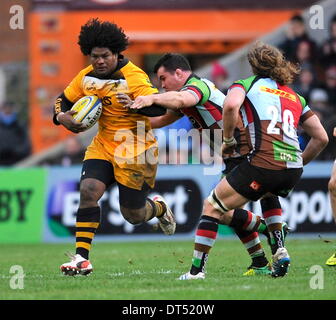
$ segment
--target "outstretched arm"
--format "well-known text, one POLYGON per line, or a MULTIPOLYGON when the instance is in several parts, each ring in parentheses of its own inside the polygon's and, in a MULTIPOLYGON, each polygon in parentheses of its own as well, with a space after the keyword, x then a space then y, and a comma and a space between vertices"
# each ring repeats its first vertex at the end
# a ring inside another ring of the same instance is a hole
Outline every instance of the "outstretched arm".
MULTIPOLYGON (((152 117, 150 119, 151 126, 153 129, 157 128, 161 128, 165 126, 169 125, 174 122, 181 118, 183 115, 173 111, 169 111, 162 116, 152 117)), ((117 93, 117 98, 119 103, 123 104, 125 108, 130 108, 134 102, 129 96, 123 93, 117 93)))
POLYGON ((192 93, 186 90, 184 91, 171 91, 159 94, 155 94, 146 96, 138 96, 134 101, 130 108, 135 109, 140 109, 154 104, 159 105, 168 109, 177 110, 181 108, 192 107, 196 105, 199 101, 197 97, 192 93))
POLYGON ((180 115, 175 112, 167 112, 165 115, 157 117, 154 117, 150 118, 151 127, 154 129, 157 128, 161 128, 165 126, 167 126, 180 119, 181 117, 180 115))

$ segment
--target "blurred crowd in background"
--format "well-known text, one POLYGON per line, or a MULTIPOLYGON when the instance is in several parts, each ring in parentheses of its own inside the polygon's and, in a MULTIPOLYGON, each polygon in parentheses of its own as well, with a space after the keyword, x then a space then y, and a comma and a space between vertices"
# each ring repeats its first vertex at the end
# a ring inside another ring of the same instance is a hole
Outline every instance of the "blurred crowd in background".
MULTIPOLYGON (((328 133, 330 142, 328 146, 319 156, 317 160, 331 160, 335 158, 335 142, 332 137, 333 129, 336 125, 336 29, 336 15, 333 16, 330 22, 329 33, 329 37, 319 46, 308 35, 303 18, 299 15, 295 15, 291 20, 288 30, 287 39, 278 46, 285 54, 286 58, 291 61, 299 64, 301 68, 301 72, 292 85, 292 88, 306 99, 310 107, 318 116, 328 133)), ((302 131, 301 138, 301 148, 305 146, 307 142, 307 137, 302 131)))
MULTIPOLYGON (((330 143, 317 160, 334 160, 336 144, 332 136, 333 129, 336 125, 336 15, 331 18, 328 39, 319 45, 309 37, 304 20, 300 15, 296 15, 291 18, 287 32, 285 41, 278 46, 289 60, 300 65, 302 71, 292 84, 292 88, 306 99, 311 109, 318 115, 330 138, 330 143)), ((27 157, 31 154, 31 143, 29 138, 27 124, 19 122, 17 106, 10 101, 6 101, 0 108, 0 166, 10 166, 27 157)), ((80 163, 83 158, 85 147, 77 136, 71 136, 64 143, 64 152, 56 158, 45 160, 40 164, 44 165, 58 165, 67 166, 80 163)), ((230 85, 228 71, 217 60, 212 62, 211 81, 221 90, 225 93, 230 85)), ((183 129, 190 130, 192 126, 188 119, 185 117, 175 123, 156 132, 160 144, 164 145, 167 150, 180 147, 168 141, 168 129, 183 129)), ((191 157, 191 149, 198 148, 201 162, 209 163, 203 158, 209 155, 202 154, 202 146, 195 146, 189 145, 188 159, 180 159, 180 163, 200 163, 191 157)), ((305 132, 300 132, 301 147, 304 148, 308 141, 305 132)), ((153 84, 158 85, 157 79, 153 78, 153 84)), ((150 74, 152 70, 144 70, 150 74)))

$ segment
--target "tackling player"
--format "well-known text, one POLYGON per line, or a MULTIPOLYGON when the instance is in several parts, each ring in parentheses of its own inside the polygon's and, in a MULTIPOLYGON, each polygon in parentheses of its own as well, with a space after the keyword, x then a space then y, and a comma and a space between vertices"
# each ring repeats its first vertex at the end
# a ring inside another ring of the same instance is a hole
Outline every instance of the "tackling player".
POLYGON ((151 85, 147 74, 121 55, 128 45, 128 39, 121 28, 111 22, 102 22, 97 19, 91 19, 81 27, 78 43, 83 54, 90 56, 91 64, 79 72, 56 101, 55 106, 55 114, 53 120, 56 125, 60 124, 75 133, 83 131, 82 125, 74 121, 70 110, 73 104, 82 97, 88 95, 96 95, 102 100, 103 110, 99 122, 98 132, 86 151, 82 169, 80 184, 80 202, 76 217, 76 254, 71 257, 71 261, 62 265, 61 270, 65 275, 88 274, 92 271, 92 266, 89 260, 89 253, 94 236, 99 225, 101 212, 98 202, 108 187, 116 182, 119 189, 120 210, 125 219, 132 224, 139 224, 158 216, 160 226, 164 233, 170 235, 175 232, 176 222, 173 214, 162 197, 156 196, 152 200, 147 197, 154 185, 157 168, 157 161, 147 161, 149 153, 153 159, 157 156, 157 143, 151 131, 150 121, 145 115, 152 116, 162 115, 166 110, 158 106, 148 108, 142 113, 135 113, 125 109, 117 100, 115 95, 119 92, 126 92, 132 97, 156 93, 157 89, 151 85), (138 134, 139 126, 143 135, 138 134))
MULTIPOLYGON (((183 55, 169 53, 161 57, 154 67, 154 71, 158 76, 165 93, 137 97, 134 102, 128 101, 128 96, 118 95, 119 100, 129 107, 134 108, 140 108, 152 105, 156 103, 167 108, 168 112, 163 116, 150 119, 153 128, 159 128, 168 125, 186 115, 190 120, 194 127, 200 130, 209 129, 213 131, 209 136, 208 141, 210 146, 214 146, 214 137, 216 133, 221 135, 218 141, 222 142, 222 111, 225 95, 219 90, 209 80, 200 78, 193 73, 187 60, 183 55)), ((246 210, 241 209, 226 215, 222 215, 220 220, 203 215, 197 228, 195 242, 195 248, 191 273, 193 274, 204 273, 207 256, 203 256, 203 251, 208 254, 215 241, 218 229, 218 223, 230 225, 234 230, 246 248, 251 258, 252 262, 245 275, 266 274, 271 274, 257 231, 261 232, 269 238, 268 230, 263 219, 246 210)), ((226 168, 224 174, 228 174, 232 169, 246 158, 249 148, 241 121, 235 131, 235 138, 239 143, 234 154, 224 157, 226 168)), ((261 202, 263 214, 269 218, 275 214, 281 214, 281 206, 276 196, 261 202)), ((274 255, 278 247, 275 241, 270 244, 274 255)))

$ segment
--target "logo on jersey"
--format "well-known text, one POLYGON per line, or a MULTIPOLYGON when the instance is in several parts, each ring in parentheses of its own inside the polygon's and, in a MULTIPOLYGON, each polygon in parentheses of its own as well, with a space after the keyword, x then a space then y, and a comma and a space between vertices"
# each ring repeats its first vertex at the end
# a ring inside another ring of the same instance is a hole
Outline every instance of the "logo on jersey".
POLYGON ((88 91, 92 91, 96 90, 96 85, 95 81, 91 81, 93 82, 89 82, 87 85, 86 90, 88 91))
POLYGON ((250 184, 250 186, 253 190, 258 191, 260 189, 261 185, 261 184, 255 181, 251 181, 253 182, 250 184))
POLYGON ((57 98, 54 106, 55 108, 55 112, 58 113, 62 111, 61 108, 62 98, 57 98))
POLYGON ((280 97, 288 99, 292 101, 296 102, 296 97, 295 95, 288 92, 282 90, 269 88, 264 86, 261 86, 260 89, 261 91, 269 93, 280 96, 280 97))
POLYGON ((298 161, 298 157, 296 148, 284 142, 280 141, 272 141, 274 153, 274 159, 278 161, 291 162, 296 162, 298 161))
POLYGON ((111 105, 112 104, 111 97, 109 96, 104 96, 102 99, 103 105, 111 105))

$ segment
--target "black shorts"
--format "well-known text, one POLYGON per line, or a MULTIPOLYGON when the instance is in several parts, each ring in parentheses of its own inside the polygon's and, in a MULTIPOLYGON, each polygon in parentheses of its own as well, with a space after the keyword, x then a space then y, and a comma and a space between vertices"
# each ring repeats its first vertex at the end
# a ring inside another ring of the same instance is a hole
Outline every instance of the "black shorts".
POLYGON ((114 172, 113 165, 109 162, 105 160, 94 159, 84 160, 81 175, 81 181, 87 178, 90 178, 98 180, 104 183, 108 189, 113 183, 117 183, 119 190, 119 202, 121 206, 126 208, 133 209, 139 209, 144 207, 149 193, 152 190, 145 181, 141 190, 134 189, 123 185, 117 182, 114 176, 114 172))
POLYGON ((271 170, 258 167, 251 165, 247 159, 232 170, 226 177, 227 181, 231 186, 234 189, 240 194, 249 200, 256 201, 268 192, 278 196, 286 197, 288 194, 294 187, 301 177, 303 170, 302 168, 295 169, 271 170))
POLYGON ((246 158, 246 156, 241 156, 243 157, 232 158, 228 158, 224 160, 225 168, 222 172, 223 177, 227 175, 230 172, 238 165, 242 163, 246 158))

